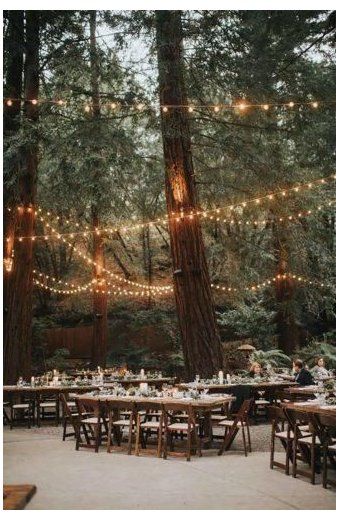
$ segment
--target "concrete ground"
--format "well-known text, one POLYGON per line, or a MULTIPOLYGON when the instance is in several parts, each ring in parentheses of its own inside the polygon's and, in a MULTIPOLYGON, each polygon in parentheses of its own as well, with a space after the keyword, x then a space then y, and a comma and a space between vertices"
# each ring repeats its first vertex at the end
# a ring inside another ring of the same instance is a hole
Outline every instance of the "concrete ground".
POLYGON ((253 451, 246 459, 242 451, 231 451, 218 458, 215 450, 204 451, 203 458, 193 457, 190 463, 181 458, 171 457, 167 461, 150 456, 135 457, 122 453, 107 454, 103 447, 98 454, 85 450, 75 451, 73 439, 61 442, 61 429, 54 427, 28 430, 18 428, 11 431, 6 427, 4 431, 4 484, 37 484, 37 492, 26 509, 38 510, 93 509, 235 509, 269 509, 317 509, 322 510, 335 509, 335 492, 329 489, 325 491, 319 482, 314 486, 305 480, 284 475, 279 469, 269 470, 269 453, 264 451, 253 451))

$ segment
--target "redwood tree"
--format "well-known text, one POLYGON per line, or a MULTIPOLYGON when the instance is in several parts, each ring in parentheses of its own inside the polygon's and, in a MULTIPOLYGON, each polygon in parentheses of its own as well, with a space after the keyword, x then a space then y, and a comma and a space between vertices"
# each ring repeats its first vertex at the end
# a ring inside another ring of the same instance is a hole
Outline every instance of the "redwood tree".
MULTIPOLYGON (((93 274, 96 281, 94 288, 93 299, 93 318, 94 322, 93 333, 93 343, 91 364, 93 369, 97 366, 105 367, 106 363, 107 349, 107 285, 103 270, 105 266, 104 245, 104 240, 101 232, 93 232, 93 263, 93 274)), ((92 115, 100 130, 100 107, 99 84, 99 75, 100 71, 96 40, 97 11, 90 11, 90 51, 92 103, 93 107, 92 115)), ((91 209, 93 230, 100 229, 100 164, 95 160, 94 171, 94 180, 93 199, 91 209)), ((100 138, 98 145, 100 148, 100 138)))
POLYGON ((170 218, 169 225, 174 281, 174 290, 178 319, 181 333, 187 376, 192 379, 196 374, 206 377, 210 376, 221 368, 223 363, 221 345, 217 327, 203 240, 199 219, 196 215, 192 219, 180 217, 181 212, 187 213, 198 210, 198 204, 192 157, 190 132, 187 108, 170 108, 177 106, 188 106, 184 80, 182 50, 183 38, 180 11, 156 11, 157 54, 158 58, 160 103, 169 110, 161 113, 161 121, 165 167, 165 186, 168 215, 178 218, 170 218))
POLYGON ((294 302, 296 287, 295 280, 289 277, 284 277, 288 272, 289 258, 288 241, 286 235, 287 231, 284 223, 280 224, 274 222, 273 227, 274 251, 276 266, 275 297, 276 296, 277 311, 275 319, 276 323, 278 340, 278 346, 287 354, 291 354, 299 345, 299 337, 298 330, 295 318, 294 307, 294 302))
MULTIPOLYGON (((20 128, 21 105, 23 72, 24 30, 24 11, 8 11, 8 25, 7 36, 5 39, 5 60, 6 76, 4 90, 7 101, 4 106, 4 124, 5 150, 11 147, 11 141, 17 134, 20 128)), ((13 210, 17 202, 17 180, 20 170, 20 158, 18 154, 11 155, 11 158, 5 168, 4 182, 6 187, 4 191, 4 299, 4 317, 6 322, 7 315, 7 310, 11 293, 13 274, 14 238, 15 231, 17 212, 13 210)))
POLYGON ((40 11, 26 11, 25 38, 24 91, 25 105, 24 113, 26 126, 29 131, 29 137, 24 145, 22 163, 18 185, 19 197, 19 208, 17 212, 17 237, 29 237, 15 242, 15 254, 11 293, 6 310, 4 342, 4 382, 9 383, 14 383, 20 375, 29 378, 31 371, 31 351, 33 272, 33 242, 30 238, 34 233, 34 223, 38 158, 38 139, 37 132, 38 106, 30 100, 37 100, 39 93, 39 39, 40 11))

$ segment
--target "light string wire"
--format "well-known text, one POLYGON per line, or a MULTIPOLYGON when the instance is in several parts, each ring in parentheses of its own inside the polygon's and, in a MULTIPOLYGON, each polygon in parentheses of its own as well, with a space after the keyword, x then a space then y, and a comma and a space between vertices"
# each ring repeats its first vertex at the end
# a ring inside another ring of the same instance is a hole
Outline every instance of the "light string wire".
MULTIPOLYGON (((67 236, 73 238, 76 236, 82 236, 86 237, 93 234, 125 232, 133 230, 137 230, 151 225, 155 226, 161 224, 165 225, 174 220, 178 222, 184 219, 192 219, 197 216, 201 217, 202 219, 206 218, 213 219, 213 214, 219 214, 226 211, 234 211, 240 208, 244 208, 250 204, 254 204, 258 205, 265 201, 272 200, 277 196, 285 197, 306 189, 311 189, 325 185, 336 178, 334 174, 302 184, 297 184, 291 187, 268 193, 262 196, 258 196, 242 201, 215 208, 185 212, 183 209, 179 214, 172 212, 171 216, 167 215, 148 222, 141 222, 129 225, 111 226, 110 227, 90 229, 87 225, 85 230, 80 230, 65 232, 58 232, 48 223, 45 225, 52 230, 52 234, 48 234, 29 236, 19 236, 15 239, 20 241, 25 240, 47 239, 56 235, 63 237, 67 236)), ((236 224, 251 223, 246 219, 239 219, 233 218, 225 219, 218 217, 214 220, 219 220, 225 223, 236 224)), ((46 219, 40 215, 44 213, 43 208, 39 207, 35 213, 42 222, 46 219)), ((20 205, 16 207, 19 212, 25 210, 24 206, 20 205)), ((52 212, 48 211, 44 214, 50 218, 52 212)), ((28 206, 25 211, 33 211, 32 207, 28 206)), ((266 224, 274 219, 265 219, 266 224)), ((65 224, 70 224, 69 219, 66 219, 65 224)), ((78 227, 81 225, 77 222, 74 224, 78 227)), ((7 210, 12 212, 12 208, 8 207, 7 210)), ((259 223, 256 218, 253 223, 259 223)), ((56 216, 56 220, 60 220, 60 217, 56 216)))
MULTIPOLYGON (((34 284, 40 288, 55 294, 64 295, 71 295, 80 293, 97 294, 132 296, 155 296, 160 294, 149 290, 137 291, 132 291, 120 288, 115 285, 108 282, 108 285, 114 289, 113 291, 99 288, 95 280, 94 280, 82 286, 77 286, 73 284, 69 284, 60 280, 57 281, 55 278, 38 271, 34 270, 33 274, 41 279, 34 277, 34 284), (72 288, 62 289, 48 285, 44 280, 57 282, 57 284, 62 283, 72 288)), ((302 276, 289 272, 291 273, 277 274, 275 277, 269 278, 260 283, 248 285, 240 289, 234 287, 211 283, 211 288, 219 291, 231 293, 237 293, 245 291, 249 292, 253 292, 266 289, 270 287, 274 284, 281 281, 292 280, 301 284, 323 288, 330 288, 334 285, 316 280, 312 280, 304 276, 302 276)), ((169 292, 173 293, 173 288, 169 292)))
MULTIPOLYGON (((238 110, 242 112, 252 108, 256 108, 261 109, 267 112, 272 108, 286 108, 291 109, 304 106, 316 109, 322 106, 332 105, 336 104, 336 100, 313 100, 299 101, 269 102, 253 103, 244 99, 237 102, 209 104, 194 103, 182 104, 161 104, 142 102, 140 101, 130 104, 119 101, 100 102, 99 104, 86 102, 78 103, 86 113, 90 113, 93 109, 98 107, 112 110, 129 109, 133 109, 139 112, 160 108, 162 112, 166 113, 172 110, 183 109, 192 114, 195 110, 203 109, 210 110, 216 113, 229 110, 238 110)), ((6 97, 2 100, 7 107, 11 107, 14 102, 27 103, 34 105, 49 105, 61 107, 69 107, 73 103, 62 99, 57 99, 41 98, 37 99, 21 98, 6 97)), ((101 96, 101 99, 106 99, 112 95, 108 94, 105 96, 101 96)))

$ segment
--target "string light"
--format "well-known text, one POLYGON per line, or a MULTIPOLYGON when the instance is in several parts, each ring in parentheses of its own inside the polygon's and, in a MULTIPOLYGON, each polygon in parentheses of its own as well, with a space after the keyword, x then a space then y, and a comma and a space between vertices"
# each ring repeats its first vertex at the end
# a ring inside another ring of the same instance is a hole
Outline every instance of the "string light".
POLYGON ((233 288, 233 287, 216 284, 211 284, 212 288, 217 290, 231 292, 238 292, 241 290, 253 292, 265 289, 275 283, 279 282, 283 280, 293 280, 302 284, 330 288, 334 285, 323 283, 324 282, 313 281, 306 277, 291 273, 287 273, 285 274, 277 274, 275 277, 269 278, 264 281, 257 284, 253 284, 246 286, 241 289, 233 288))
MULTIPOLYGON (((137 291, 133 291, 119 287, 106 281, 102 281, 102 285, 106 284, 113 289, 99 289, 94 286, 100 285, 96 279, 82 286, 78 286, 65 282, 57 281, 55 278, 33 270, 34 275, 58 283, 62 283, 71 288, 63 289, 51 286, 35 277, 33 281, 38 287, 55 294, 64 295, 72 295, 82 293, 95 294, 93 293, 121 296, 134 296, 138 297, 151 296, 159 296, 159 293, 149 289, 137 291)), ((292 273, 287 273, 283 274, 278 274, 274 277, 266 279, 262 282, 255 284, 251 284, 241 288, 237 288, 218 284, 211 284, 211 288, 220 291, 230 293, 238 293, 242 291, 251 292, 255 292, 260 290, 264 290, 281 281, 290 280, 304 285, 317 286, 323 288, 331 288, 332 284, 311 280, 309 278, 292 273)), ((172 293, 174 288, 170 288, 166 293, 172 293)), ((165 293, 161 293, 163 296, 165 293)))
MULTIPOLYGON (((182 207, 178 216, 174 211, 171 216, 166 215, 153 221, 135 223, 128 225, 122 225, 118 227, 111 226, 103 228, 91 230, 86 226, 88 234, 95 233, 106 233, 110 234, 118 232, 125 233, 129 231, 141 229, 148 226, 157 225, 161 223, 165 225, 174 220, 178 222, 182 219, 187 218, 191 220, 196 216, 203 218, 210 218, 214 213, 219 214, 222 212, 233 211, 239 207, 245 208, 249 204, 259 205, 263 202, 273 199, 280 196, 285 197, 289 194, 293 194, 298 193, 303 190, 310 190, 325 184, 335 179, 337 175, 333 174, 332 175, 303 184, 299 184, 283 190, 267 193, 259 197, 252 198, 244 201, 233 204, 206 210, 200 210, 185 212, 182 207)), ((73 238, 79 235, 86 236, 82 229, 77 231, 73 231, 58 233, 58 238, 65 237, 73 238)), ((50 229, 52 234, 46 236, 55 237, 56 230, 47 222, 46 227, 50 229)), ((42 209, 38 208, 37 214, 42 222, 46 219, 41 215, 42 209)), ((42 235, 37 235, 36 238, 45 239, 46 234, 42 235)), ((24 206, 17 206, 18 211, 23 212, 24 206)), ((24 239, 31 239, 31 237, 18 237, 24 239)), ((77 221, 74 226, 81 227, 77 221)), ((45 215, 51 215, 50 210, 45 215)), ((12 208, 7 208, 9 212, 12 208)), ((55 219, 59 220, 58 215, 55 219)), ((224 222, 227 220, 220 219, 224 222)), ((227 221, 231 221, 229 217, 227 221)), ((329 205, 333 204, 330 201, 329 205)))
MULTIPOLYGON (((101 266, 101 270, 108 275, 113 278, 129 285, 143 289, 159 292, 165 292, 172 288, 170 286, 158 286, 146 284, 143 284, 129 280, 118 275, 112 272, 106 268, 101 266)), ((92 258, 84 254, 80 251, 71 243, 67 240, 56 230, 47 222, 46 225, 50 228, 52 232, 54 237, 58 239, 63 241, 63 243, 73 250, 78 256, 84 260, 90 265, 92 265, 96 267, 100 267, 97 262, 92 260, 92 258)), ((19 237, 19 241, 22 241, 24 237, 19 237)), ((39 208, 38 213, 42 212, 41 208, 39 208)), ((44 217, 39 216, 40 220, 44 217)))
MULTIPOLYGON (((167 105, 160 105, 160 109, 165 113, 170 109, 181 109, 186 108, 190 113, 197 109, 213 110, 216 112, 223 110, 244 110, 248 108, 260 109, 266 111, 270 108, 275 108, 284 107, 293 108, 297 106, 311 107, 315 109, 322 105, 332 105, 336 103, 335 101, 322 101, 314 100, 312 101, 307 100, 298 102, 292 101, 287 102, 257 103, 244 102, 236 103, 201 104, 195 104, 183 105, 179 104, 167 105)), ((19 102, 26 102, 34 105, 41 104, 48 104, 62 107, 67 105, 66 100, 60 99, 50 99, 46 98, 34 99, 15 98, 9 97, 4 99, 4 103, 11 107, 14 101, 19 102)), ((84 107, 85 112, 89 112, 92 108, 97 107, 115 110, 118 106, 118 102, 108 102, 104 100, 98 104, 92 103, 87 103, 84 107)), ((146 109, 154 109, 158 106, 153 103, 147 104, 139 102, 135 103, 119 105, 119 108, 132 109, 139 111, 146 109)))

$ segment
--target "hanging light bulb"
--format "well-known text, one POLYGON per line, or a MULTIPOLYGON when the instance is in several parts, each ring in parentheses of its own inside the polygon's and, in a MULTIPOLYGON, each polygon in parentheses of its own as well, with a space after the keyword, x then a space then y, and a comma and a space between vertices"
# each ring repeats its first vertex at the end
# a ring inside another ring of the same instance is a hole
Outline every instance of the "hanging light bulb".
POLYGON ((168 112, 168 107, 167 106, 163 106, 162 109, 163 112, 166 113, 168 112))
POLYGON ((9 98, 6 102, 7 107, 8 106, 12 106, 13 104, 12 100, 10 99, 9 98))
POLYGON ((269 110, 269 105, 268 104, 264 104, 262 107, 265 111, 269 110))

